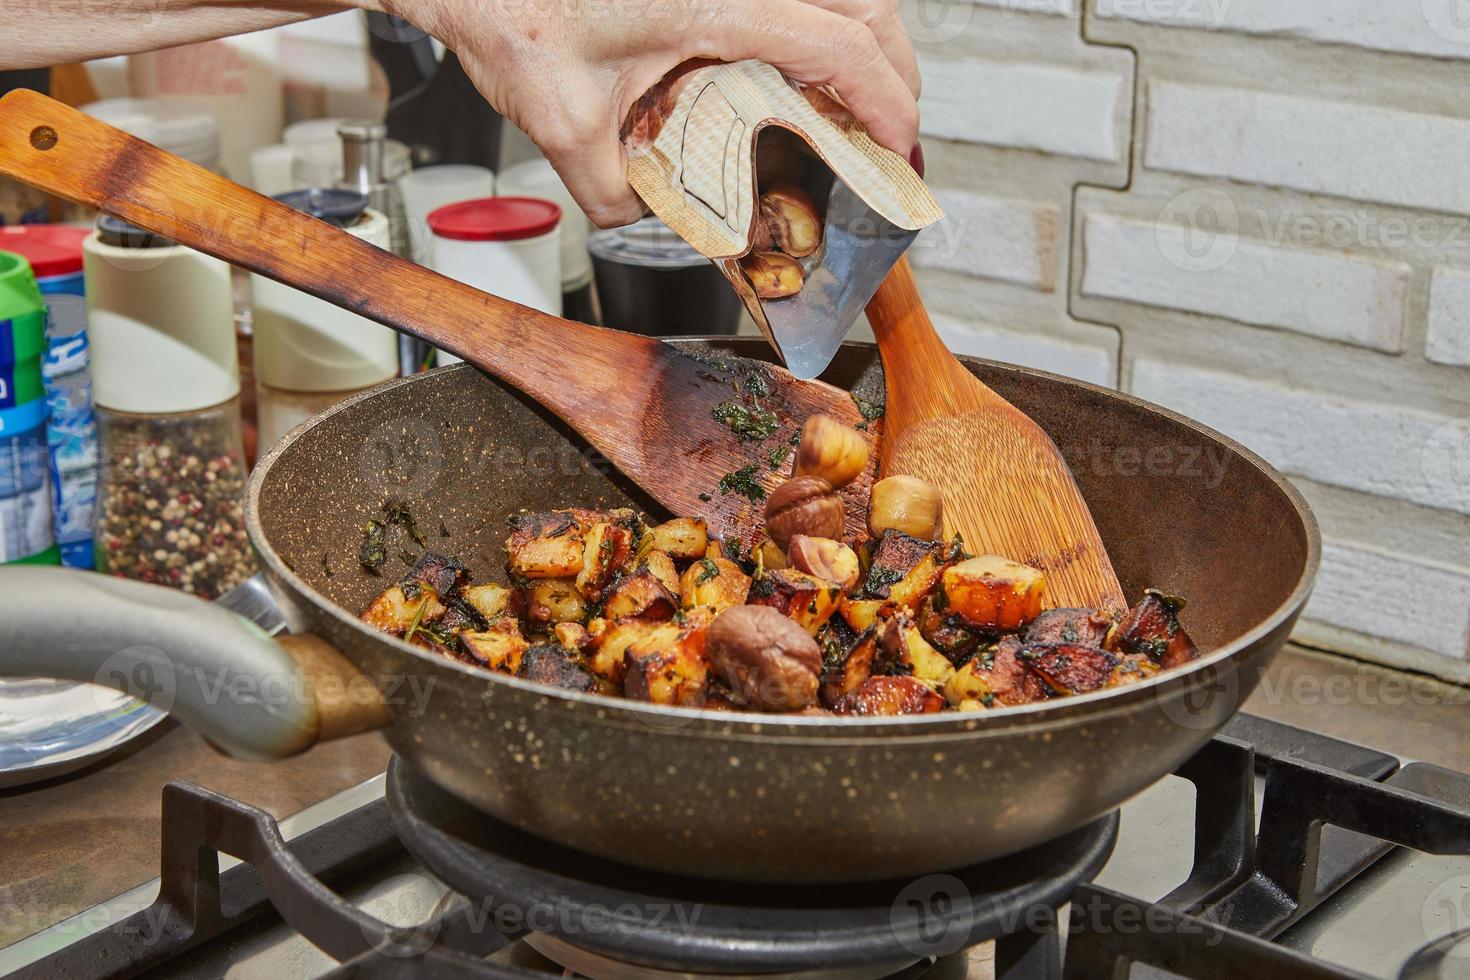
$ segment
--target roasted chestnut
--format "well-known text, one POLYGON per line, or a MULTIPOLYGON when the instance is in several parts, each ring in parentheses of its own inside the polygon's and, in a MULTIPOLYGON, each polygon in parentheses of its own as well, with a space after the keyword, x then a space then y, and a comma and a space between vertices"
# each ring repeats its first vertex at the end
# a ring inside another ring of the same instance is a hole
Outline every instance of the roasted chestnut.
POLYGON ((844 510, 840 499, 833 495, 831 485, 823 478, 812 476, 799 476, 787 481, 776 488, 767 499, 765 514, 767 535, 782 549, 788 549, 792 538, 799 534, 815 537, 840 538, 845 526, 844 510))

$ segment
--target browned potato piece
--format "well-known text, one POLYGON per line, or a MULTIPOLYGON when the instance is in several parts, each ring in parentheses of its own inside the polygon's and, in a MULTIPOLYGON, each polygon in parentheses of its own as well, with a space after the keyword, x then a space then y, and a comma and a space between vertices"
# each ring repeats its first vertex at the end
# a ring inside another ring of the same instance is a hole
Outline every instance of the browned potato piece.
POLYGON ((627 527, 610 522, 599 522, 594 524, 584 537, 582 566, 575 579, 576 586, 583 596, 592 601, 597 601, 615 573, 631 558, 633 544, 631 531, 627 527))
POLYGON ((883 661, 898 668, 895 673, 908 674, 937 688, 942 687, 953 676, 955 669, 948 659, 932 647, 923 637, 914 621, 906 615, 901 614, 887 621, 880 631, 880 643, 883 661))
POLYGON ((671 556, 665 552, 657 550, 653 550, 648 553, 643 562, 654 577, 677 600, 680 594, 679 575, 671 556))
POLYGON ((859 633, 873 626, 878 622, 889 603, 881 599, 856 599, 846 595, 840 602, 838 610, 839 614, 851 629, 859 633))
POLYGON ((549 644, 540 644, 526 649, 516 676, 537 683, 572 691, 591 692, 597 688, 596 679, 566 651, 560 647, 549 644))
POLYGON ((957 670, 944 687, 945 698, 955 706, 970 701, 981 702, 984 706, 1024 704, 1045 697, 1047 693, 1045 686, 1036 675, 1030 673, 1020 658, 1021 642, 1013 637, 1006 637, 993 646, 984 649, 957 670))
POLYGON ((1045 587, 1044 575, 1038 570, 997 556, 986 555, 964 561, 945 569, 941 580, 945 602, 943 612, 953 611, 971 625, 984 629, 1009 631, 1027 625, 1039 615, 1045 587))
POLYGON ((753 550, 752 557, 758 560, 761 568, 766 571, 773 571, 789 567, 790 563, 786 553, 772 540, 768 537, 763 537, 760 542, 753 550))
POLYGON ((692 561, 705 555, 709 541, 704 521, 691 518, 675 518, 652 528, 653 548, 666 553, 676 561, 692 561))
POLYGON ((407 596, 402 586, 393 586, 376 596, 360 618, 374 628, 382 632, 401 637, 418 616, 419 623, 431 623, 444 614, 445 609, 432 588, 420 585, 412 599, 407 596))
POLYGON ((862 683, 857 689, 837 699, 831 706, 833 712, 839 715, 888 716, 935 713, 943 709, 944 698, 920 680, 905 676, 875 676, 862 683))
POLYGON ((1118 657, 1118 662, 1105 686, 1109 688, 1124 686, 1148 679, 1158 674, 1162 668, 1145 654, 1129 654, 1118 657))
POLYGON ((865 592, 869 598, 887 599, 896 604, 913 610, 934 587, 940 572, 940 558, 943 546, 940 542, 917 538, 896 530, 885 532, 874 549, 865 584, 865 592))
POLYGON ((1118 657, 1104 650, 1073 644, 1056 644, 1044 646, 1025 646, 1019 656, 1058 695, 1072 695, 1086 693, 1100 689, 1108 683, 1119 664, 1118 657))
POLYGON ((596 637, 589 661, 592 671, 621 688, 625 674, 627 648, 663 624, 655 622, 647 622, 634 619, 608 625, 605 620, 594 620, 588 630, 596 637), (599 623, 605 626, 605 630, 598 630, 599 623))
POLYGON ((696 610, 686 617, 683 623, 672 623, 658 626, 629 646, 626 652, 626 673, 622 684, 627 697, 659 704, 697 707, 705 702, 709 684, 709 664, 705 656, 705 642, 712 615, 706 610, 696 610))
POLYGON ((723 557, 706 557, 690 565, 684 572, 680 581, 680 592, 683 606, 686 610, 704 605, 718 612, 735 605, 743 604, 751 587, 751 579, 733 562, 723 557))
POLYGON ((558 644, 572 653, 582 653, 583 647, 589 643, 589 634, 587 628, 580 623, 570 622, 557 623, 553 631, 553 636, 558 644))
POLYGON ((533 623, 550 624, 565 622, 584 622, 589 612, 587 604, 571 578, 534 580, 528 588, 526 595, 526 618, 533 623))
POLYGON ((836 611, 842 596, 841 588, 836 584, 793 569, 783 569, 768 573, 750 587, 748 602, 752 605, 771 606, 796 621, 813 637, 836 611))
POLYGON ((1165 669, 1171 669, 1198 658, 1199 653, 1193 641, 1179 624, 1177 616, 1183 605, 1183 601, 1154 590, 1147 590, 1143 599, 1126 614, 1106 643, 1108 650, 1128 654, 1145 654, 1165 669))
POLYGON ((602 615, 609 620, 616 621, 634 617, 649 620, 661 620, 671 618, 678 607, 676 597, 670 593, 654 574, 650 566, 644 565, 634 571, 619 576, 607 590, 604 596, 602 615))
POLYGON ((431 588, 440 596, 450 596, 469 579, 469 568, 454 558, 426 550, 421 555, 408 574, 406 581, 416 581, 431 588))
POLYGON ((506 543, 509 560, 508 565, 513 575, 533 579, 574 577, 582 571, 584 550, 583 534, 575 514, 571 512, 553 512, 533 515, 519 515, 511 520, 513 530, 506 543))
POLYGON ((982 631, 969 627, 958 615, 941 613, 935 610, 936 595, 930 595, 924 601, 915 617, 921 634, 927 642, 955 665, 961 665, 971 658, 984 635, 982 631))
POLYGON ((1044 611, 1029 625, 1023 637, 1026 644, 1073 643, 1091 647, 1102 647, 1113 624, 1106 615, 1095 610, 1083 608, 1063 608, 1044 611))
POLYGON ((512 597, 511 590, 503 586, 491 584, 465 586, 459 594, 466 602, 488 620, 494 619, 507 613, 512 597))
POLYGON ((829 659, 824 668, 821 679, 820 694, 822 702, 830 707, 842 697, 858 689, 872 674, 878 651, 877 628, 870 628, 864 632, 839 656, 829 659))
POLYGON ((468 633, 461 634, 461 640, 466 651, 476 660, 489 669, 513 675, 519 671, 523 656, 529 645, 522 635, 515 620, 507 618, 496 622, 488 632, 468 633))

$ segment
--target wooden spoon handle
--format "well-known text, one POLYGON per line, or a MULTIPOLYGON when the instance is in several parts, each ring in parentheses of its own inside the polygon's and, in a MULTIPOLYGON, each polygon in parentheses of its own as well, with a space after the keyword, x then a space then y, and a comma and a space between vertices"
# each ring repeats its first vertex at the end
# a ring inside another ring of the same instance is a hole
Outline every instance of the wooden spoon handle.
POLYGON ((306 292, 452 352, 529 393, 567 419, 588 396, 595 397, 598 381, 613 386, 618 372, 578 369, 578 386, 562 384, 564 405, 549 378, 565 377, 569 349, 611 368, 656 341, 566 321, 485 293, 404 260, 328 224, 240 186, 37 93, 19 89, 0 99, 0 172, 64 198, 110 213, 138 226, 306 292))

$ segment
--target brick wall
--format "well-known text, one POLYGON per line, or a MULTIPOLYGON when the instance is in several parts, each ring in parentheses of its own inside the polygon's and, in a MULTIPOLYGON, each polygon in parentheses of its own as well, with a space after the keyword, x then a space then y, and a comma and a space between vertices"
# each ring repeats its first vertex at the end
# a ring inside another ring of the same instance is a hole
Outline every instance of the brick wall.
POLYGON ((923 129, 930 181, 951 217, 916 244, 915 263, 939 328, 953 348, 1114 385, 1198 418, 1252 447, 1294 477, 1318 514, 1325 540, 1323 571, 1298 639, 1355 655, 1470 682, 1470 10, 1457 0, 903 0, 925 78, 923 129))

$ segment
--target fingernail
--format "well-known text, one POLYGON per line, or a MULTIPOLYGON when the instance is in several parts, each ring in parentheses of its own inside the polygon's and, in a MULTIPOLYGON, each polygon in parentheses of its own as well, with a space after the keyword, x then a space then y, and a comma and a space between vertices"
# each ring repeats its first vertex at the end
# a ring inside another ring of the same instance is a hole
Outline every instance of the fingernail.
POLYGON ((909 155, 909 162, 912 169, 922 178, 925 173, 925 161, 921 143, 916 142, 913 147, 909 155))

